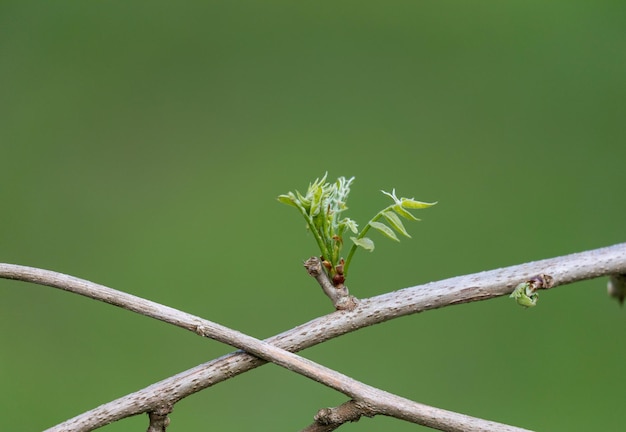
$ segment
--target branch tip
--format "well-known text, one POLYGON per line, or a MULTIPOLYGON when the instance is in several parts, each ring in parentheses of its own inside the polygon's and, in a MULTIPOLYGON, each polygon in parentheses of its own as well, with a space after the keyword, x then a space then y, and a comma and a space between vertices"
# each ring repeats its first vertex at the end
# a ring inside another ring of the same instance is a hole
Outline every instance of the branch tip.
POLYGON ((305 261, 303 264, 309 275, 315 278, 319 277, 323 273, 322 266, 320 258, 313 256, 305 261))

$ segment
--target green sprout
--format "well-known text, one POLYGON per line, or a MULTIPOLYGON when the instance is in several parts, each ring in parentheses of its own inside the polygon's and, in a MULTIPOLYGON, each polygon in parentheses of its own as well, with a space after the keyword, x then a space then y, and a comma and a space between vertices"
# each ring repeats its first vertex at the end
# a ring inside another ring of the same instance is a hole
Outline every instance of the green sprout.
POLYGON ((537 291, 540 289, 548 289, 554 287, 554 279, 551 275, 545 274, 541 274, 534 276, 528 280, 517 285, 509 297, 515 299, 517 303, 525 308, 534 307, 537 303, 539 295, 537 291))
POLYGON ((371 227, 393 240, 400 241, 396 233, 411 238, 402 222, 401 218, 413 221, 420 221, 408 210, 428 208, 436 204, 418 201, 412 198, 398 198, 395 193, 395 189, 390 192, 381 191, 392 199, 394 203, 379 211, 359 232, 357 222, 347 217, 343 217, 342 213, 348 208, 346 203, 354 177, 347 179, 341 176, 333 183, 328 183, 326 173, 321 179, 317 179, 309 185, 307 192, 303 195, 297 191, 278 196, 280 202, 296 207, 305 219, 308 229, 313 235, 319 248, 323 265, 335 286, 342 286, 347 276, 350 264, 357 249, 362 248, 371 252, 375 249, 373 240, 365 236, 371 227), (346 230, 355 235, 349 237, 352 243, 346 259, 341 256, 346 230), (387 221, 386 225, 381 220, 387 221))
POLYGON ((535 290, 533 285, 529 281, 518 284, 512 293, 509 297, 514 298, 519 305, 525 307, 523 308, 533 307, 536 305, 538 298, 538 294, 535 290))

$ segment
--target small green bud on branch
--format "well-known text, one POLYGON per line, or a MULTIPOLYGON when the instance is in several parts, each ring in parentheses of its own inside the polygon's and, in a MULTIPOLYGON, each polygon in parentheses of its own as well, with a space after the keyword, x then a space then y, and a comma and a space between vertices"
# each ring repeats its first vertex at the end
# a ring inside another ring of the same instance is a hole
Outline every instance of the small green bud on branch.
POLYGON ((537 291, 540 289, 547 289, 553 287, 553 280, 552 276, 544 274, 540 274, 516 286, 516 287, 509 297, 515 299, 517 303, 525 308, 534 307, 538 300, 538 295, 537 291))

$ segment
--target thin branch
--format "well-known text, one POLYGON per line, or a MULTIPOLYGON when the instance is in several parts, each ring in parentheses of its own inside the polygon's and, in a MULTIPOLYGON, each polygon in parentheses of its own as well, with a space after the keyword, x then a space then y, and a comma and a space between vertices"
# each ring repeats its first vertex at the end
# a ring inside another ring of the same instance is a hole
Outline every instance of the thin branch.
POLYGON ((331 300, 336 310, 352 310, 358 305, 358 300, 354 297, 350 295, 347 287, 343 283, 336 287, 331 281, 323 267, 320 258, 314 256, 305 261, 304 266, 310 276, 314 277, 324 292, 331 300))
MULTIPOLYGON (((520 432, 525 430, 428 406, 395 395, 365 384, 333 370, 268 343, 210 321, 125 293, 87 281, 50 271, 20 266, 12 266, 14 279, 20 274, 22 279, 35 280, 44 285, 51 285, 75 292, 159 319, 193 331, 200 335, 225 343, 248 352, 260 358, 271 362, 321 383, 363 403, 372 410, 378 413, 445 431, 454 432, 474 429, 478 430, 498 432, 516 431, 520 432)), ((168 423, 167 416, 168 410, 162 407, 172 407, 173 402, 166 400, 161 402, 157 408, 148 410, 150 417, 150 432, 164 431, 168 423)), ((83 423, 92 421, 93 416, 89 415, 79 423, 78 430, 90 430, 94 428, 83 423)), ((64 431, 72 430, 65 426, 58 426, 64 431)))
POLYGON ((315 422, 307 427, 301 430, 301 432, 330 432, 335 430, 345 423, 358 421, 362 416, 373 417, 377 413, 366 405, 360 402, 354 400, 350 400, 337 407, 329 408, 324 408, 318 411, 314 418, 315 422))
MULTIPOLYGON (((626 273, 626 243, 608 247, 550 259, 434 282, 385 294, 361 301, 354 311, 340 311, 321 317, 271 338, 267 342, 292 351, 298 351, 355 330, 402 316, 450 305, 488 299, 510 293, 515 285, 536 274, 548 273, 553 277, 555 286, 607 275, 626 273)), ((164 401, 175 402, 191 394, 261 365, 264 361, 243 352, 235 352, 188 370, 143 389, 103 405, 67 421, 49 430, 54 431, 91 430, 124 417, 149 411, 164 401)), ((67 277, 80 286, 84 281, 63 275, 55 282, 41 280, 36 273, 30 274, 25 267, 0 264, 0 277, 21 280, 64 288, 67 277)))

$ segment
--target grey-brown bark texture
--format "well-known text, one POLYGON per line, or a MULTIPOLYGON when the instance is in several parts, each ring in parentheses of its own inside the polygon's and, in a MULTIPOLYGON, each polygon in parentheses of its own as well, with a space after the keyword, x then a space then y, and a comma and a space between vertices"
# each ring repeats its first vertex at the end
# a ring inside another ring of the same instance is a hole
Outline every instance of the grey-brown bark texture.
POLYGON ((450 305, 482 300, 509 294, 517 284, 540 274, 550 276, 553 282, 551 288, 582 280, 604 276, 626 274, 626 242, 613 246, 429 283, 361 300, 353 310, 341 310, 316 319, 261 342, 235 331, 187 313, 77 278, 45 270, 9 264, 0 264, 0 277, 46 285, 77 293, 182 327, 201 335, 215 339, 250 352, 238 351, 200 365, 82 414, 47 430, 52 431, 83 431, 92 430, 122 418, 141 413, 157 412, 164 406, 172 406, 182 398, 263 364, 268 360, 328 385, 363 403, 369 413, 388 415, 447 431, 520 431, 521 429, 459 414, 413 402, 363 384, 295 355, 290 354, 357 329, 403 316, 450 305))

